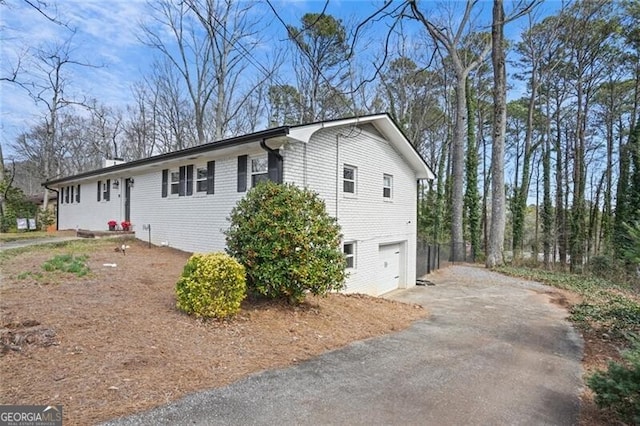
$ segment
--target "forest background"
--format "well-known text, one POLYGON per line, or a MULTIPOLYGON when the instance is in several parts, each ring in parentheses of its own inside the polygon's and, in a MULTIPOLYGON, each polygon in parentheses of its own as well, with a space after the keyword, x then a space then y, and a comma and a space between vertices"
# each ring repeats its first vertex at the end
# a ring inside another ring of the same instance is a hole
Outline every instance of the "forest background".
POLYGON ((101 167, 105 158, 122 158, 129 161, 272 127, 388 111, 438 176, 420 186, 418 231, 423 240, 452 246, 452 256, 502 264, 503 255, 516 260, 532 258, 548 266, 559 263, 579 272, 595 257, 628 259, 640 218, 640 128, 637 123, 640 86, 640 4, 632 1, 520 1, 384 2, 183 0, 111 2, 0 0, 2 61, 0 70, 2 149, 2 213, 5 224, 12 221, 9 203, 15 194, 42 195, 41 181, 101 167))

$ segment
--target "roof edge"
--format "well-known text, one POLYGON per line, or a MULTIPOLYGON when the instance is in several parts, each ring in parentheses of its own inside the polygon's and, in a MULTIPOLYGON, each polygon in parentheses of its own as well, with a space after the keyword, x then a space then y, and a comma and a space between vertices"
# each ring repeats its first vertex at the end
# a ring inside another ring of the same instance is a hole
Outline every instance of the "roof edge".
POLYGON ((124 163, 106 168, 97 169, 61 178, 49 180, 42 182, 41 186, 55 185, 61 183, 99 175, 107 172, 120 171, 161 161, 176 159, 187 156, 215 150, 227 147, 281 136, 285 136, 289 134, 290 126, 282 126, 265 130, 232 138, 204 144, 146 158, 124 163))

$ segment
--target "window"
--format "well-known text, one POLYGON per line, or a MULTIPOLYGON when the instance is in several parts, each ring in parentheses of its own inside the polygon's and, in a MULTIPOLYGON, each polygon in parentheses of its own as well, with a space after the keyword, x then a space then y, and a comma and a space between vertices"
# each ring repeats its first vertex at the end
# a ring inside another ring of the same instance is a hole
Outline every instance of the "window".
POLYGON ((263 157, 251 159, 251 177, 252 187, 254 187, 260 182, 269 180, 268 169, 268 160, 266 156, 263 157))
POLYGON ((383 197, 391 200, 392 196, 393 176, 385 174, 383 176, 383 197))
POLYGON ((343 245, 343 250, 346 260, 346 267, 351 269, 355 268, 355 242, 345 242, 343 245))
POLYGON ((80 184, 77 185, 76 196, 76 202, 79 203, 80 203, 80 186, 81 188, 80 184))
POLYGON ((73 203, 75 198, 74 190, 74 186, 71 186, 67 188, 67 191, 71 190, 70 191, 70 202, 73 203))
POLYGON ((102 181, 98 180, 97 183, 97 201, 99 202, 101 201, 102 189, 102 181))
POLYGON ((110 179, 107 179, 105 183, 103 185, 103 200, 105 201, 109 201, 110 199, 110 187, 111 183, 110 179))
POLYGON ((171 185, 171 189, 170 193, 173 194, 178 194, 179 192, 180 180, 180 175, 178 170, 175 170, 170 172, 171 179, 170 183, 171 185))
POLYGON ((207 186, 208 180, 207 167, 197 167, 196 172, 196 192, 207 192, 208 184, 207 186))
POLYGON ((345 193, 356 194, 356 168, 352 166, 344 165, 343 172, 343 192, 345 193))
POLYGON ((70 193, 69 195, 69 187, 67 187, 65 193, 65 203, 69 204, 68 203, 70 202, 69 197, 70 193))
POLYGON ((181 166, 177 169, 171 170, 165 168, 162 172, 162 197, 166 198, 168 194, 182 196, 189 196, 193 194, 193 185, 194 165, 188 165, 186 166, 181 166))

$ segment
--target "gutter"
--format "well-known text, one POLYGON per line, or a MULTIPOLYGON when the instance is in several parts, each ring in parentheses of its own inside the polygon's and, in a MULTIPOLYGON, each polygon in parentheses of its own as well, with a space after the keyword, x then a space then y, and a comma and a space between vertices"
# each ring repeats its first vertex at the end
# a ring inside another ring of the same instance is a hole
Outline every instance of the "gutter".
POLYGON ((49 187, 47 183, 43 183, 42 186, 43 186, 48 190, 52 191, 56 193, 56 230, 59 230, 59 201, 60 197, 59 195, 59 191, 55 189, 49 187))

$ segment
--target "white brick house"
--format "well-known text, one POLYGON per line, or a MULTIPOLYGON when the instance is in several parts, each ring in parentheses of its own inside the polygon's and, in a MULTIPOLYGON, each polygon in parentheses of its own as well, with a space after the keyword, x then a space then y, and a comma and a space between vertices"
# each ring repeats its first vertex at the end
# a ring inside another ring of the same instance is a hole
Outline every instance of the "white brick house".
POLYGON ((328 212, 339 220, 343 235, 343 247, 350 268, 346 291, 379 295, 394 289, 414 286, 416 279, 416 242, 417 180, 434 178, 431 170, 388 115, 383 114, 294 126, 285 126, 122 164, 46 182, 45 186, 58 191, 58 229, 106 230, 108 220, 130 220, 137 237, 145 241, 149 235, 142 225, 150 225, 152 244, 166 245, 190 252, 207 252, 224 250, 225 238, 222 231, 228 227, 227 218, 231 210, 253 185, 264 179, 291 183, 314 190, 324 199, 328 212))

